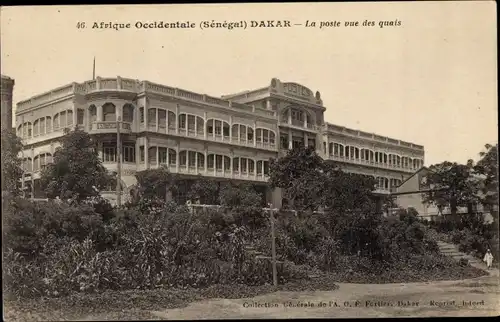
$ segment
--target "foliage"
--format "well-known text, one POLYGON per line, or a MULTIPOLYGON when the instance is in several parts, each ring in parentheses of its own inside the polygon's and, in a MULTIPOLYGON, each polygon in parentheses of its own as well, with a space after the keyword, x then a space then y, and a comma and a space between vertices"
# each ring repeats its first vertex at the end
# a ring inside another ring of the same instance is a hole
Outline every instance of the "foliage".
POLYGON ((156 169, 149 169, 137 172, 135 176, 137 181, 136 187, 135 187, 132 198, 133 202, 137 202, 141 199, 159 199, 166 200, 167 193, 168 189, 173 186, 173 176, 169 173, 167 168, 163 167, 156 169))
POLYGON ((63 200, 71 199, 80 202, 90 197, 97 196, 102 189, 105 188, 110 178, 100 160, 90 135, 82 130, 76 129, 73 131, 67 131, 61 141, 61 147, 54 154, 53 159, 53 163, 49 164, 42 170, 41 185, 49 198, 54 198, 58 197, 63 200))
POLYGON ((319 205, 327 207, 334 212, 343 213, 349 210, 360 209, 366 209, 366 205, 371 202, 375 181, 372 177, 351 173, 344 172, 335 164, 323 160, 315 151, 313 147, 291 149, 286 156, 277 160, 270 160, 270 177, 269 182, 272 188, 278 187, 284 189, 295 210, 317 210, 319 205))
POLYGON ((187 198, 194 202, 198 201, 200 204, 217 205, 219 204, 219 195, 220 183, 214 180, 206 179, 200 176, 200 178, 197 178, 194 183, 190 186, 187 194, 187 198))
POLYGON ((492 211, 495 206, 498 206, 498 202, 499 198, 498 191, 498 144, 495 145, 485 144, 486 151, 480 153, 481 158, 474 167, 475 173, 484 177, 483 183, 481 189, 482 194, 480 198, 481 203, 488 209, 493 212, 495 212, 494 217, 498 221, 498 211, 492 211))
POLYGON ((465 165, 446 161, 442 163, 433 165, 429 167, 429 172, 425 177, 424 189, 432 189, 435 191, 423 193, 425 203, 436 205, 440 210, 444 207, 450 207, 451 213, 454 217, 457 213, 457 208, 461 206, 468 206, 478 201, 477 193, 479 188, 477 181, 471 180, 472 166, 470 163, 465 165))
POLYGON ((13 129, 2 129, 1 134, 1 141, 2 151, 1 155, 2 181, 2 192, 7 192, 14 195, 18 195, 19 191, 19 180, 22 175, 22 161, 19 155, 23 148, 22 142, 13 129))

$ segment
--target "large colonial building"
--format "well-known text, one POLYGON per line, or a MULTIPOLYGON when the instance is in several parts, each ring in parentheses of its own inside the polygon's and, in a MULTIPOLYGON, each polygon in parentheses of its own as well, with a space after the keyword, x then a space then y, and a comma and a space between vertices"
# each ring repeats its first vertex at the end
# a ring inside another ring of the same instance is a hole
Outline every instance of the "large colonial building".
MULTIPOLYGON (((215 97, 150 82, 123 78, 102 78, 63 86, 17 103, 16 126, 18 135, 24 139, 25 147, 23 154, 28 180, 34 183, 36 197, 40 195, 37 181, 42 167, 50 161, 64 129, 77 126, 94 136, 98 144, 98 151, 104 165, 113 172, 117 167, 117 126, 120 127, 122 147, 122 183, 125 191, 136 182, 134 175, 137 171, 167 165, 170 172, 188 176, 202 175, 207 177, 246 181, 265 186, 269 169, 269 159, 277 157, 287 150, 299 145, 314 146, 323 158, 340 162, 346 171, 370 175, 378 179, 378 193, 388 193, 424 165, 424 146, 327 123, 324 119, 325 108, 320 94, 298 84, 274 79, 265 87, 240 93, 215 97)), ((281 206, 282 198, 280 191, 270 192, 268 188, 267 200, 277 206, 281 206)))

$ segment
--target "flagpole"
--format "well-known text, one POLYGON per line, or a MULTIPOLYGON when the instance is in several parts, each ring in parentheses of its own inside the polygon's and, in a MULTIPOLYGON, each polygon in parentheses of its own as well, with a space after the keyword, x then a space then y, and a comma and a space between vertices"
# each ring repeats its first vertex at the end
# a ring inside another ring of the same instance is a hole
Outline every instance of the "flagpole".
POLYGON ((93 75, 92 79, 95 80, 95 57, 94 55, 93 64, 93 75))

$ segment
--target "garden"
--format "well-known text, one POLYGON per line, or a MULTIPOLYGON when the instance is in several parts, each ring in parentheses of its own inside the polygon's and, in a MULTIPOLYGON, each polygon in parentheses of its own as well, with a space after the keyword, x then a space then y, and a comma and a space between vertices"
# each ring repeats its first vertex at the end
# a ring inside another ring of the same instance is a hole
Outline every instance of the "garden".
MULTIPOLYGON (((227 182, 215 185, 209 180, 201 179, 189 188, 189 197, 196 200, 211 200, 221 206, 197 212, 165 196, 180 186, 178 179, 163 169, 146 170, 137 174, 137 184, 130 201, 121 207, 113 207, 99 195, 99 189, 111 178, 98 159, 89 137, 84 132, 76 131, 66 135, 61 149, 54 156, 54 163, 43 170, 42 180, 50 201, 38 202, 18 197, 16 181, 10 182, 10 192, 3 196, 4 293, 12 312, 26 312, 35 307, 41 312, 55 312, 68 305, 80 311, 93 306, 95 310, 125 310, 131 307, 147 309, 159 301, 163 307, 173 307, 204 298, 241 298, 281 290, 335 290, 339 282, 360 283, 392 283, 460 279, 482 276, 485 272, 441 255, 432 234, 433 230, 420 222, 414 214, 401 209, 396 216, 385 217, 375 211, 375 202, 371 193, 374 183, 371 178, 347 173, 319 158, 312 149, 294 149, 286 156, 270 163, 270 187, 285 189, 297 212, 277 211, 275 225, 277 258, 283 264, 278 266, 278 288, 273 287, 271 262, 257 257, 248 250, 248 245, 266 255, 271 254, 270 216, 260 205, 261 198, 252 185, 227 182), (319 203, 327 210, 317 212, 319 203)), ((48 318, 41 313, 34 319, 48 318)), ((13 160, 10 169, 16 171, 13 160)))

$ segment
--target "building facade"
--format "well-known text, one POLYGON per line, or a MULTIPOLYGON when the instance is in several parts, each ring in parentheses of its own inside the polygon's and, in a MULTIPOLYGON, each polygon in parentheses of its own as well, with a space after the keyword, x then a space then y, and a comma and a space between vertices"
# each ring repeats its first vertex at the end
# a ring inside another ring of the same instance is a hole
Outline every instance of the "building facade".
POLYGON ((12 129, 13 125, 12 123, 13 119, 13 103, 12 99, 13 95, 13 90, 15 82, 14 79, 4 75, 1 75, 1 129, 12 129))
MULTIPOLYGON (((104 164, 111 172, 117 169, 116 137, 118 125, 120 127, 122 151, 121 155, 122 183, 125 191, 136 183, 135 173, 142 170, 167 166, 170 172, 190 177, 199 176, 221 179, 240 180, 267 187, 270 158, 276 158, 295 146, 313 146, 323 158, 339 162, 345 171, 374 176, 378 181, 377 193, 387 194, 424 164, 424 147, 419 145, 326 123, 324 119, 325 108, 319 92, 314 93, 306 87, 299 84, 272 79, 269 86, 241 93, 215 97, 150 82, 121 78, 98 78, 83 83, 73 83, 17 103, 16 126, 18 135, 23 138, 25 146, 23 153, 24 167, 38 195, 37 181, 41 170, 51 159, 65 128, 77 126, 91 134, 98 143, 98 153, 104 164)), ((267 189, 266 200, 279 208, 282 202, 281 191, 267 189)))

